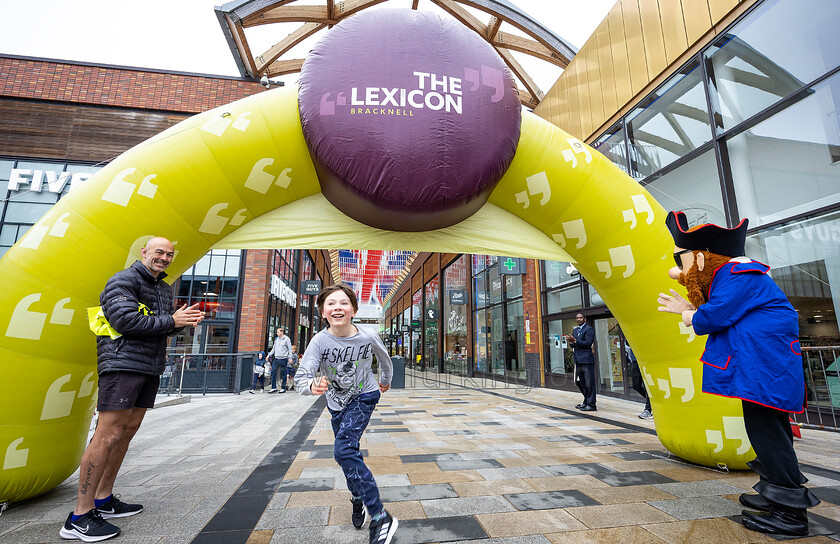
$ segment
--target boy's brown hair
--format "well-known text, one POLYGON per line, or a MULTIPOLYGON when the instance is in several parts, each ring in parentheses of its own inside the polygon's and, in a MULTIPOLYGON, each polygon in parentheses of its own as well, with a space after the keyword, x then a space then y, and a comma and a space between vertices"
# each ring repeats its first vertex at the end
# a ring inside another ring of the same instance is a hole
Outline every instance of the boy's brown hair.
POLYGON ((326 298, 333 293, 337 291, 343 291, 349 298, 354 311, 354 312, 358 312, 358 301, 355 293, 351 287, 344 283, 340 282, 326 287, 321 290, 317 296, 316 303, 320 314, 323 315, 323 311, 326 298))

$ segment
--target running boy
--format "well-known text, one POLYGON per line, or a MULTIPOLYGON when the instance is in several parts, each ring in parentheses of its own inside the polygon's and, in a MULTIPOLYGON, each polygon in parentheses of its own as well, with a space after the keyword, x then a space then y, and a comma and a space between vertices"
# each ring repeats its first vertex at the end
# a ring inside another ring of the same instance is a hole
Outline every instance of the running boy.
POLYGON ((330 326, 314 336, 303 355, 294 381, 301 395, 327 395, 327 405, 332 417, 332 425, 335 437, 334 456, 344 473, 348 489, 352 494, 352 522, 357 529, 361 529, 366 521, 366 514, 370 516, 370 544, 389 544, 398 526, 398 520, 384 510, 373 475, 364 463, 360 449, 360 440, 382 392, 389 390, 392 377, 392 363, 379 336, 354 326, 351 320, 359 309, 355 292, 349 286, 340 283, 324 288, 316 298, 318 309, 330 326), (381 381, 377 384, 371 368, 373 355, 377 357, 381 381), (322 375, 316 378, 316 373, 320 368, 322 375))

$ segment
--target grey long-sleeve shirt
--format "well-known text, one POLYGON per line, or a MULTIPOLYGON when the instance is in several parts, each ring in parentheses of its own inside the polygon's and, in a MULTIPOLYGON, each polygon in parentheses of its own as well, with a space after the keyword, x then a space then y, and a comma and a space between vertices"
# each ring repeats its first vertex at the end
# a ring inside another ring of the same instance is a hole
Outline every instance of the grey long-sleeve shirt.
POLYGON ((336 337, 324 329, 314 336, 302 357, 295 378, 295 384, 300 394, 311 395, 310 386, 318 370, 329 379, 329 385, 326 393, 328 406, 332 410, 343 410, 352 399, 361 394, 378 390, 378 383, 372 371, 372 355, 376 355, 381 376, 379 382, 389 385, 392 379, 393 367, 389 356, 380 338, 372 332, 358 328, 358 333, 348 337, 336 337))
POLYGON ((282 338, 279 337, 275 339, 275 342, 268 354, 268 356, 272 356, 275 358, 286 358, 288 359, 291 355, 291 343, 289 337, 284 335, 282 338))

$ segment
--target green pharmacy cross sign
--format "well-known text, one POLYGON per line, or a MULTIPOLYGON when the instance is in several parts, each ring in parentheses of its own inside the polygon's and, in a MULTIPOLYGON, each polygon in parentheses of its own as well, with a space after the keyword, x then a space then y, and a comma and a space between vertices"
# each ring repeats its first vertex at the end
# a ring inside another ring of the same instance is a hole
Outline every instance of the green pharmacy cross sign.
POLYGON ((525 258, 516 258, 499 256, 497 258, 500 265, 500 273, 507 275, 517 275, 525 273, 525 258))

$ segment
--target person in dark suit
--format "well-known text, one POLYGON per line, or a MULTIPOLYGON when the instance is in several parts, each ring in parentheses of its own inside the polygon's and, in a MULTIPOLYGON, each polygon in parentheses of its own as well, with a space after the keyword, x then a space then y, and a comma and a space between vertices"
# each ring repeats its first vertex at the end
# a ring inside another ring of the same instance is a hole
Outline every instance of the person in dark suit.
POLYGON ((572 335, 567 336, 567 341, 574 347, 575 371, 575 380, 577 385, 584 397, 583 402, 575 407, 582 411, 596 411, 596 397, 597 389, 594 354, 592 348, 595 338, 595 332, 592 326, 588 324, 584 315, 579 313, 575 316, 578 326, 573 329, 572 335))

